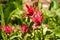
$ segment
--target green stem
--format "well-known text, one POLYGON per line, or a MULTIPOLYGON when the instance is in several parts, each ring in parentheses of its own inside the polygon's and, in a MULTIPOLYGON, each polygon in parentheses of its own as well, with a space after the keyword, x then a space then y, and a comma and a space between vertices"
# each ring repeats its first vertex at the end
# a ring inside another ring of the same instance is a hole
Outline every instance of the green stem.
POLYGON ((56 37, 54 33, 54 40, 56 40, 56 37))
POLYGON ((43 33, 43 26, 41 26, 41 32, 42 32, 41 36, 41 40, 44 40, 45 39, 43 33))

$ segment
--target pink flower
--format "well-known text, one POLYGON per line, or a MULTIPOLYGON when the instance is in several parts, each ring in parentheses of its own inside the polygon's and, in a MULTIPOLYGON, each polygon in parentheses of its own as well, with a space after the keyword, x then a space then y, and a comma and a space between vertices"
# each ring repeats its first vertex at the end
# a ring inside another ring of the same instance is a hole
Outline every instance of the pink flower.
POLYGON ((42 22, 44 18, 43 16, 39 17, 35 17, 33 21, 35 22, 35 25, 33 29, 37 29, 38 27, 42 22))
POLYGON ((27 11, 23 16, 22 14, 22 18, 25 18, 27 16, 32 16, 34 14, 36 7, 35 3, 34 6, 35 7, 30 6, 26 4, 27 11))
POLYGON ((2 28, 2 30, 7 31, 5 32, 9 34, 12 33, 13 29, 8 25, 2 28))
POLYGON ((24 33, 28 32, 28 26, 25 24, 23 24, 21 28, 21 32, 24 33))
POLYGON ((34 22, 38 25, 40 25, 43 19, 43 16, 39 17, 37 15, 34 19, 33 17, 33 22, 34 22))
POLYGON ((37 24, 35 25, 40 25, 44 17, 42 15, 42 11, 38 11, 37 13, 36 11, 35 17, 32 17, 33 22, 37 24))
POLYGON ((36 12, 34 17, 30 17, 34 23, 35 27, 32 29, 36 29, 42 22, 44 18, 43 14, 42 16, 42 11, 37 11, 39 12, 36 12))
POLYGON ((39 18, 42 14, 42 11, 40 10, 41 11, 37 11, 35 15, 35 16, 39 16, 39 18))
POLYGON ((28 13, 27 14, 28 16, 32 16, 34 14, 35 8, 27 5, 26 3, 27 10, 28 8, 28 13))

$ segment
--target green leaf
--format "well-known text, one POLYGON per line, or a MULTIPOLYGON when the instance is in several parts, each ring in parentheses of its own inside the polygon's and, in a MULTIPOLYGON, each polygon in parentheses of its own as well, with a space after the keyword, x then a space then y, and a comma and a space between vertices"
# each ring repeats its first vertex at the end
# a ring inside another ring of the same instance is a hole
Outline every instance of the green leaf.
POLYGON ((1 25, 4 26, 5 24, 4 18, 3 9, 2 4, 0 4, 0 9, 1 21, 1 25))
POLYGON ((14 10, 10 13, 10 14, 7 20, 7 24, 14 13, 15 14, 16 11, 17 13, 18 8, 14 10))
POLYGON ((58 7, 58 1, 56 0, 53 1, 53 6, 51 10, 56 10, 58 7))
POLYGON ((27 40, 30 36, 31 38, 31 35, 27 33, 24 37, 24 40, 27 40))
POLYGON ((48 10, 46 10, 42 9, 43 13, 44 16, 47 17, 54 17, 55 14, 48 10))
POLYGON ((22 39, 22 33, 16 30, 15 29, 13 33, 9 35, 9 39, 12 40, 16 38, 16 39, 20 38, 18 39, 22 39))
POLYGON ((8 39, 7 36, 6 32, 4 31, 1 32, 3 40, 7 40, 8 39))
POLYGON ((59 18, 60 16, 60 9, 59 8, 56 12, 56 16, 57 14, 59 18))

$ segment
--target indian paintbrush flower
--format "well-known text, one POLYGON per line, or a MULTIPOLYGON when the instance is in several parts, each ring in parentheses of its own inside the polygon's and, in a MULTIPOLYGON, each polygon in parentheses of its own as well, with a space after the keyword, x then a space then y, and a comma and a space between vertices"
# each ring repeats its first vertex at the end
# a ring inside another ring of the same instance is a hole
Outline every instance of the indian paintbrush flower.
POLYGON ((3 29, 1 30, 5 31, 7 31, 5 32, 9 34, 13 32, 13 29, 8 25, 1 28, 3 29))
POLYGON ((23 24, 21 28, 21 32, 24 33, 28 32, 28 26, 25 24, 23 24))
POLYGON ((24 18, 27 16, 33 16, 36 8, 36 5, 34 3, 34 7, 30 6, 27 4, 26 3, 27 12, 21 17, 24 18))
POLYGON ((30 16, 32 16, 34 13, 36 7, 32 7, 26 4, 26 7, 28 11, 27 15, 30 16))
POLYGON ((35 14, 35 16, 31 18, 34 23, 35 27, 35 28, 32 29, 36 29, 42 22, 44 18, 43 14, 42 16, 42 11, 37 11, 35 14))

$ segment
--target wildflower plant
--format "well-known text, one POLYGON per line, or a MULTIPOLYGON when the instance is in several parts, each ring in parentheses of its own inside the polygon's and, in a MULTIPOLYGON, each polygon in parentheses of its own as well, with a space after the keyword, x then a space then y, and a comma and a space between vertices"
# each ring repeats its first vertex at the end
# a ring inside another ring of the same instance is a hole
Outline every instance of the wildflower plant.
POLYGON ((12 0, 7 0, 9 1, 3 1, 5 2, 0 1, 1 2, 0 5, 0 39, 3 40, 56 40, 60 39, 60 38, 59 34, 60 36, 60 30, 59 32, 60 28, 59 30, 60 26, 60 17, 59 12, 60 14, 60 7, 56 4, 58 4, 58 1, 54 0, 53 3, 51 3, 49 10, 42 9, 44 8, 39 9, 39 4, 38 6, 39 2, 38 1, 38 5, 35 1, 32 5, 26 4, 25 6, 27 11, 26 11, 22 8, 24 7, 22 1, 25 1, 23 0, 18 0, 20 1, 14 0, 16 1, 12 0))

